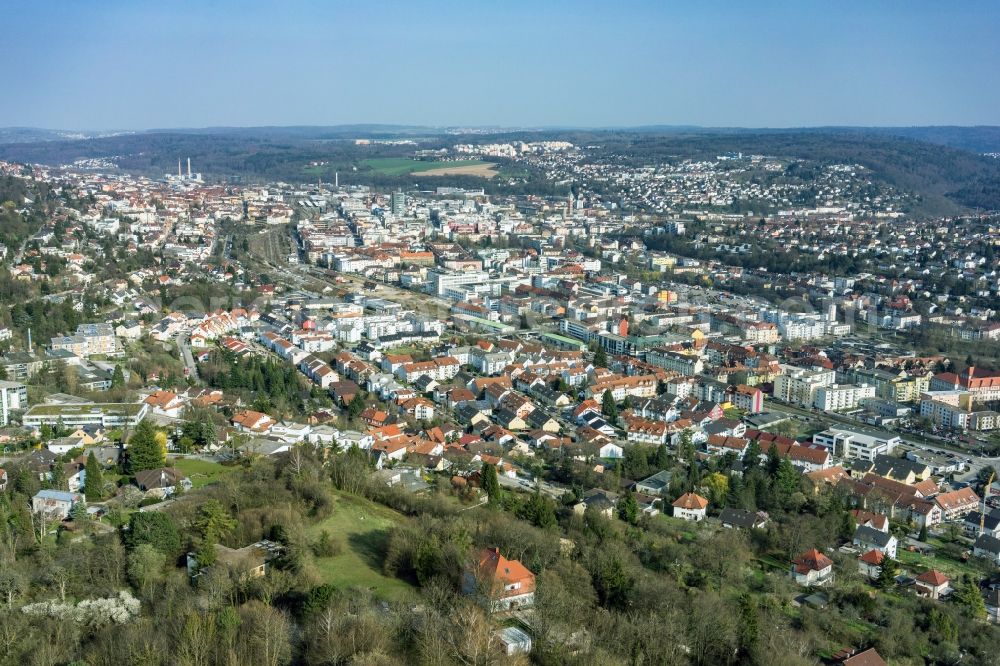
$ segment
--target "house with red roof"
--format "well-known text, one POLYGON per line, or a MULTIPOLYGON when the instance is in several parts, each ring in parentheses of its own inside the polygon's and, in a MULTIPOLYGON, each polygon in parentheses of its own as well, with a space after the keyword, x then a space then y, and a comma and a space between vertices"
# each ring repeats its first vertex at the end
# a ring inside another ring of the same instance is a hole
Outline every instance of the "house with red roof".
POLYGON ((859 572, 871 580, 877 580, 881 573, 881 566, 884 559, 883 553, 879 550, 875 549, 871 549, 860 556, 858 560, 859 572))
POLYGON ((251 410, 247 410, 239 413, 233 416, 232 421, 233 425, 240 431, 258 433, 265 433, 275 424, 274 420, 266 414, 251 410))
POLYGON ((887 662, 880 656, 874 648, 870 648, 861 652, 851 653, 840 661, 841 666, 887 666, 887 662))
POLYGON ((790 574, 793 580, 800 585, 807 587, 827 585, 833 581, 833 561, 818 550, 814 548, 801 554, 792 560, 790 574))
POLYGON ((175 418, 180 417, 184 404, 180 397, 170 391, 160 390, 148 395, 144 402, 151 407, 153 413, 175 418))
POLYGON ((936 495, 933 499, 934 503, 941 509, 943 520, 947 521, 957 519, 962 517, 978 508, 980 502, 980 498, 971 487, 966 487, 961 489, 936 495))
POLYGON ((497 548, 486 548, 479 552, 475 562, 467 570, 464 577, 463 590, 468 594, 480 592, 489 596, 492 611, 504 611, 533 605, 535 589, 535 575, 520 562, 505 558, 497 548))
POLYGON ((915 586, 916 593, 920 596, 935 600, 937 600, 947 595, 950 591, 950 579, 939 571, 932 569, 917 576, 915 586))
POLYGON ((705 519, 708 505, 709 503, 707 499, 689 491, 680 497, 672 503, 674 517, 690 521, 700 521, 705 519))

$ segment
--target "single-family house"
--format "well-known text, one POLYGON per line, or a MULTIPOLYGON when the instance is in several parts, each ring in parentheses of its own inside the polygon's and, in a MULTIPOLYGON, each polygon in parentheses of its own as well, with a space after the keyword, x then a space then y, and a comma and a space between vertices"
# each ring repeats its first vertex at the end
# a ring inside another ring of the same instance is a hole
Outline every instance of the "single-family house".
POLYGON ((684 494, 672 503, 674 517, 690 521, 701 521, 706 517, 707 507, 709 503, 707 499, 691 492, 684 494))
POLYGON ((47 490, 39 490, 32 498, 32 511, 37 514, 41 514, 50 519, 56 519, 63 520, 68 518, 74 506, 78 503, 85 502, 83 495, 78 493, 58 490, 47 490))
POLYGON ((502 556, 498 548, 489 548, 481 550, 476 560, 466 571, 462 588, 468 593, 482 593, 488 596, 492 611, 506 611, 533 605, 535 589, 535 575, 517 560, 510 560, 502 556))
POLYGON ((860 556, 858 560, 859 572, 871 580, 877 580, 881 573, 881 566, 885 557, 883 553, 876 549, 871 549, 860 556))
POLYGON ((864 525, 859 525, 856 529, 853 538, 853 544, 858 547, 863 551, 874 549, 879 551, 891 558, 895 558, 896 556, 898 542, 895 536, 889 533, 864 525))
POLYGON ((990 561, 996 565, 1000 565, 1000 538, 990 536, 986 534, 982 534, 976 540, 973 547, 973 555, 984 558, 990 561))
POLYGON ((179 487, 188 491, 192 486, 191 481, 175 468, 158 468, 136 472, 135 477, 136 486, 148 495, 163 498, 174 494, 179 487))
POLYGON ((790 575, 795 582, 805 587, 822 586, 833 582, 833 564, 832 560, 814 548, 804 552, 791 561, 790 575))
POLYGON ((759 529, 765 527, 769 519, 768 513, 761 511, 755 512, 743 509, 730 507, 726 507, 720 512, 719 519, 724 528, 739 529, 759 529))
POLYGON ((947 595, 950 591, 949 578, 939 571, 932 569, 917 576, 915 586, 916 593, 920 596, 935 600, 937 600, 947 595))
POLYGON ((232 421, 233 425, 239 430, 244 432, 261 433, 266 433, 276 423, 271 417, 263 413, 251 410, 240 412, 233 416, 232 421))

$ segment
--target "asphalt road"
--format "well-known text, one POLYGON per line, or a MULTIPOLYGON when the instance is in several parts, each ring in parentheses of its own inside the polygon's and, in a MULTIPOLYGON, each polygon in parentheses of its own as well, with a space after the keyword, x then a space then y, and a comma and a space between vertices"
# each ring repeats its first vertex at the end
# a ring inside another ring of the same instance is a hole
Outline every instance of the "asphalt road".
POLYGON ((181 359, 188 371, 188 376, 193 380, 198 380, 198 370, 187 337, 187 333, 182 331, 176 336, 175 341, 179 351, 181 359))

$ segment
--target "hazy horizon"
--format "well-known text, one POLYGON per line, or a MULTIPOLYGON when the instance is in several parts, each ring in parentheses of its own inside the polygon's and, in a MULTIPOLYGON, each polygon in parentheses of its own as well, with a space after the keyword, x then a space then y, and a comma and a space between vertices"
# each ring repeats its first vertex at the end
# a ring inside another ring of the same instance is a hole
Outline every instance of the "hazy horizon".
POLYGON ((888 124, 878 125, 810 125, 788 126, 744 126, 650 123, 641 125, 535 125, 512 126, 460 124, 449 125, 437 124, 353 122, 330 124, 289 124, 178 126, 170 127, 134 127, 130 128, 114 127, 97 128, 83 127, 49 127, 22 125, 12 125, 0 126, 4 130, 18 130, 116 134, 154 132, 192 132, 218 130, 289 129, 333 129, 357 127, 445 130, 463 129, 502 132, 561 131, 624 131, 649 129, 727 131, 762 131, 771 132, 809 130, 894 129, 951 128, 963 129, 1000 128, 1000 124, 965 124, 899 125, 888 124))

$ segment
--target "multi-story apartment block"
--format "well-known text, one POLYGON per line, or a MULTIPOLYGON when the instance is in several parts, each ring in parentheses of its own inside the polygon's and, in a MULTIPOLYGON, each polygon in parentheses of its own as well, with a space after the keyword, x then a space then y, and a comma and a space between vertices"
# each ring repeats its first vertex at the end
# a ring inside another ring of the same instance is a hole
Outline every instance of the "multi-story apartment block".
POLYGON ((783 373, 774 379, 774 397, 782 401, 810 408, 815 402, 817 389, 834 384, 836 376, 834 370, 818 369, 811 369, 782 365, 783 373))
POLYGON ((813 406, 824 411, 837 411, 857 408, 863 399, 875 397, 875 387, 870 385, 831 384, 831 385, 818 387, 816 391, 813 406))
POLYGON ((694 376, 700 374, 704 369, 704 361, 698 353, 685 351, 678 351, 661 348, 656 348, 648 351, 646 355, 646 362, 652 365, 687 376, 694 376))
POLYGON ((28 400, 27 387, 23 384, 7 381, 0 381, 0 426, 5 426, 9 424, 11 412, 27 409, 28 405, 28 400))
POLYGON ((960 390, 968 392, 976 403, 990 402, 1000 400, 1000 373, 987 371, 974 367, 969 367, 960 374, 950 373, 941 373, 934 375, 930 382, 930 389, 936 391, 960 390))
POLYGON ((887 432, 842 426, 834 426, 813 436, 813 442, 830 450, 836 456, 846 459, 858 459, 872 461, 879 455, 890 455, 901 442, 900 437, 887 432))

